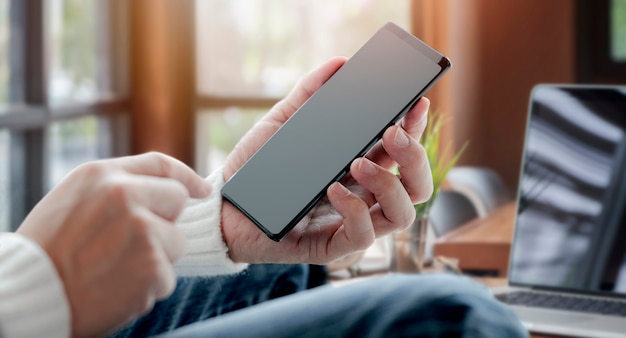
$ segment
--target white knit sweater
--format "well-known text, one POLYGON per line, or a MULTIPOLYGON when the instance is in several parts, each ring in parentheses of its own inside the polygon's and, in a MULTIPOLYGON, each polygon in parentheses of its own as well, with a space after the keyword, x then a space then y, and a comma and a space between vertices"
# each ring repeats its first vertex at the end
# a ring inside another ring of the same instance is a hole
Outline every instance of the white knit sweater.
MULTIPOLYGON (((6 338, 17 337, 69 337, 71 333, 69 305, 62 282, 51 260, 39 246, 25 237, 12 233, 1 233, 0 238, 0 337, 6 338)), ((221 169, 208 176, 213 185, 213 191, 207 199, 190 201, 177 222, 177 226, 184 232, 188 240, 188 249, 186 255, 174 265, 178 275, 212 275, 237 273, 245 269, 246 264, 238 264, 231 261, 228 256, 228 250, 222 238, 220 224, 221 199, 220 190, 223 185, 223 175, 221 169)))

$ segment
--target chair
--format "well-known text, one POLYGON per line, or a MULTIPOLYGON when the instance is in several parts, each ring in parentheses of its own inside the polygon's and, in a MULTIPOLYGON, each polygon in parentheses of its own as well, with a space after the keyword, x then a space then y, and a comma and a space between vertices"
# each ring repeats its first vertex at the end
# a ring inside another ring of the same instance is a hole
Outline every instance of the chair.
POLYGON ((459 192, 466 196, 474 206, 479 216, 483 217, 498 208, 513 200, 514 196, 496 172, 491 169, 484 167, 460 166, 451 169, 446 178, 451 190, 459 192))
POLYGON ((431 258, 434 244, 437 238, 446 234, 477 218, 485 217, 495 210, 511 201, 513 196, 500 177, 495 171, 485 167, 460 166, 452 168, 446 178, 447 188, 441 189, 430 210, 430 231, 427 237, 426 256, 431 258))
POLYGON ((451 231, 475 218, 480 216, 474 204, 464 193, 453 190, 441 190, 433 203, 429 214, 430 222, 436 237, 441 236, 451 231))

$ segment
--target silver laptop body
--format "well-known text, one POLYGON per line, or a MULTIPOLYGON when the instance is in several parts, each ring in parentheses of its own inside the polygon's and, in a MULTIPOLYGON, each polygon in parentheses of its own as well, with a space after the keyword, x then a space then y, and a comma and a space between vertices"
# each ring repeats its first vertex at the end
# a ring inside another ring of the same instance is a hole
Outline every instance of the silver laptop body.
POLYGON ((626 86, 588 86, 540 85, 532 89, 519 185, 515 232, 511 250, 508 278, 509 287, 494 290, 495 295, 510 306, 527 328, 533 332, 579 337, 626 337, 626 86))

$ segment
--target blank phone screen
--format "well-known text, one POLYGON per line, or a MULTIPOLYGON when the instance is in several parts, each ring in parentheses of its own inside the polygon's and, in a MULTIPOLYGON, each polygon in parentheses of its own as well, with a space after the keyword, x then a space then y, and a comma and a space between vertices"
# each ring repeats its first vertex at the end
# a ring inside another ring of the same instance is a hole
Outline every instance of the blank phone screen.
POLYGON ((446 58, 419 40, 392 23, 388 23, 378 31, 270 138, 231 178, 222 188, 222 195, 246 215, 272 239, 279 240, 320 200, 331 183, 341 178, 349 169, 350 162, 362 155, 382 136, 383 131, 401 117, 450 65, 446 58))

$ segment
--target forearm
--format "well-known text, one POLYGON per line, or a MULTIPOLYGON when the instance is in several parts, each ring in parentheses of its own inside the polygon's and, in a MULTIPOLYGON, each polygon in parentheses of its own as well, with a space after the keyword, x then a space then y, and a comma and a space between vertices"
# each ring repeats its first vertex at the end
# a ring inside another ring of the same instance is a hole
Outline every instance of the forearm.
POLYGON ((0 336, 5 338, 14 337, 70 337, 70 309, 62 282, 52 262, 43 250, 37 245, 21 235, 12 233, 1 233, 0 238, 0 336))
POLYGON ((221 229, 221 210, 222 202, 220 190, 223 185, 223 177, 221 168, 211 174, 208 179, 212 182, 213 190, 208 198, 190 200, 177 222, 177 226, 182 230, 188 241, 186 255, 175 264, 175 271, 182 276, 231 274, 239 272, 246 268, 248 264, 234 263, 228 256, 228 249, 223 239, 221 229))

